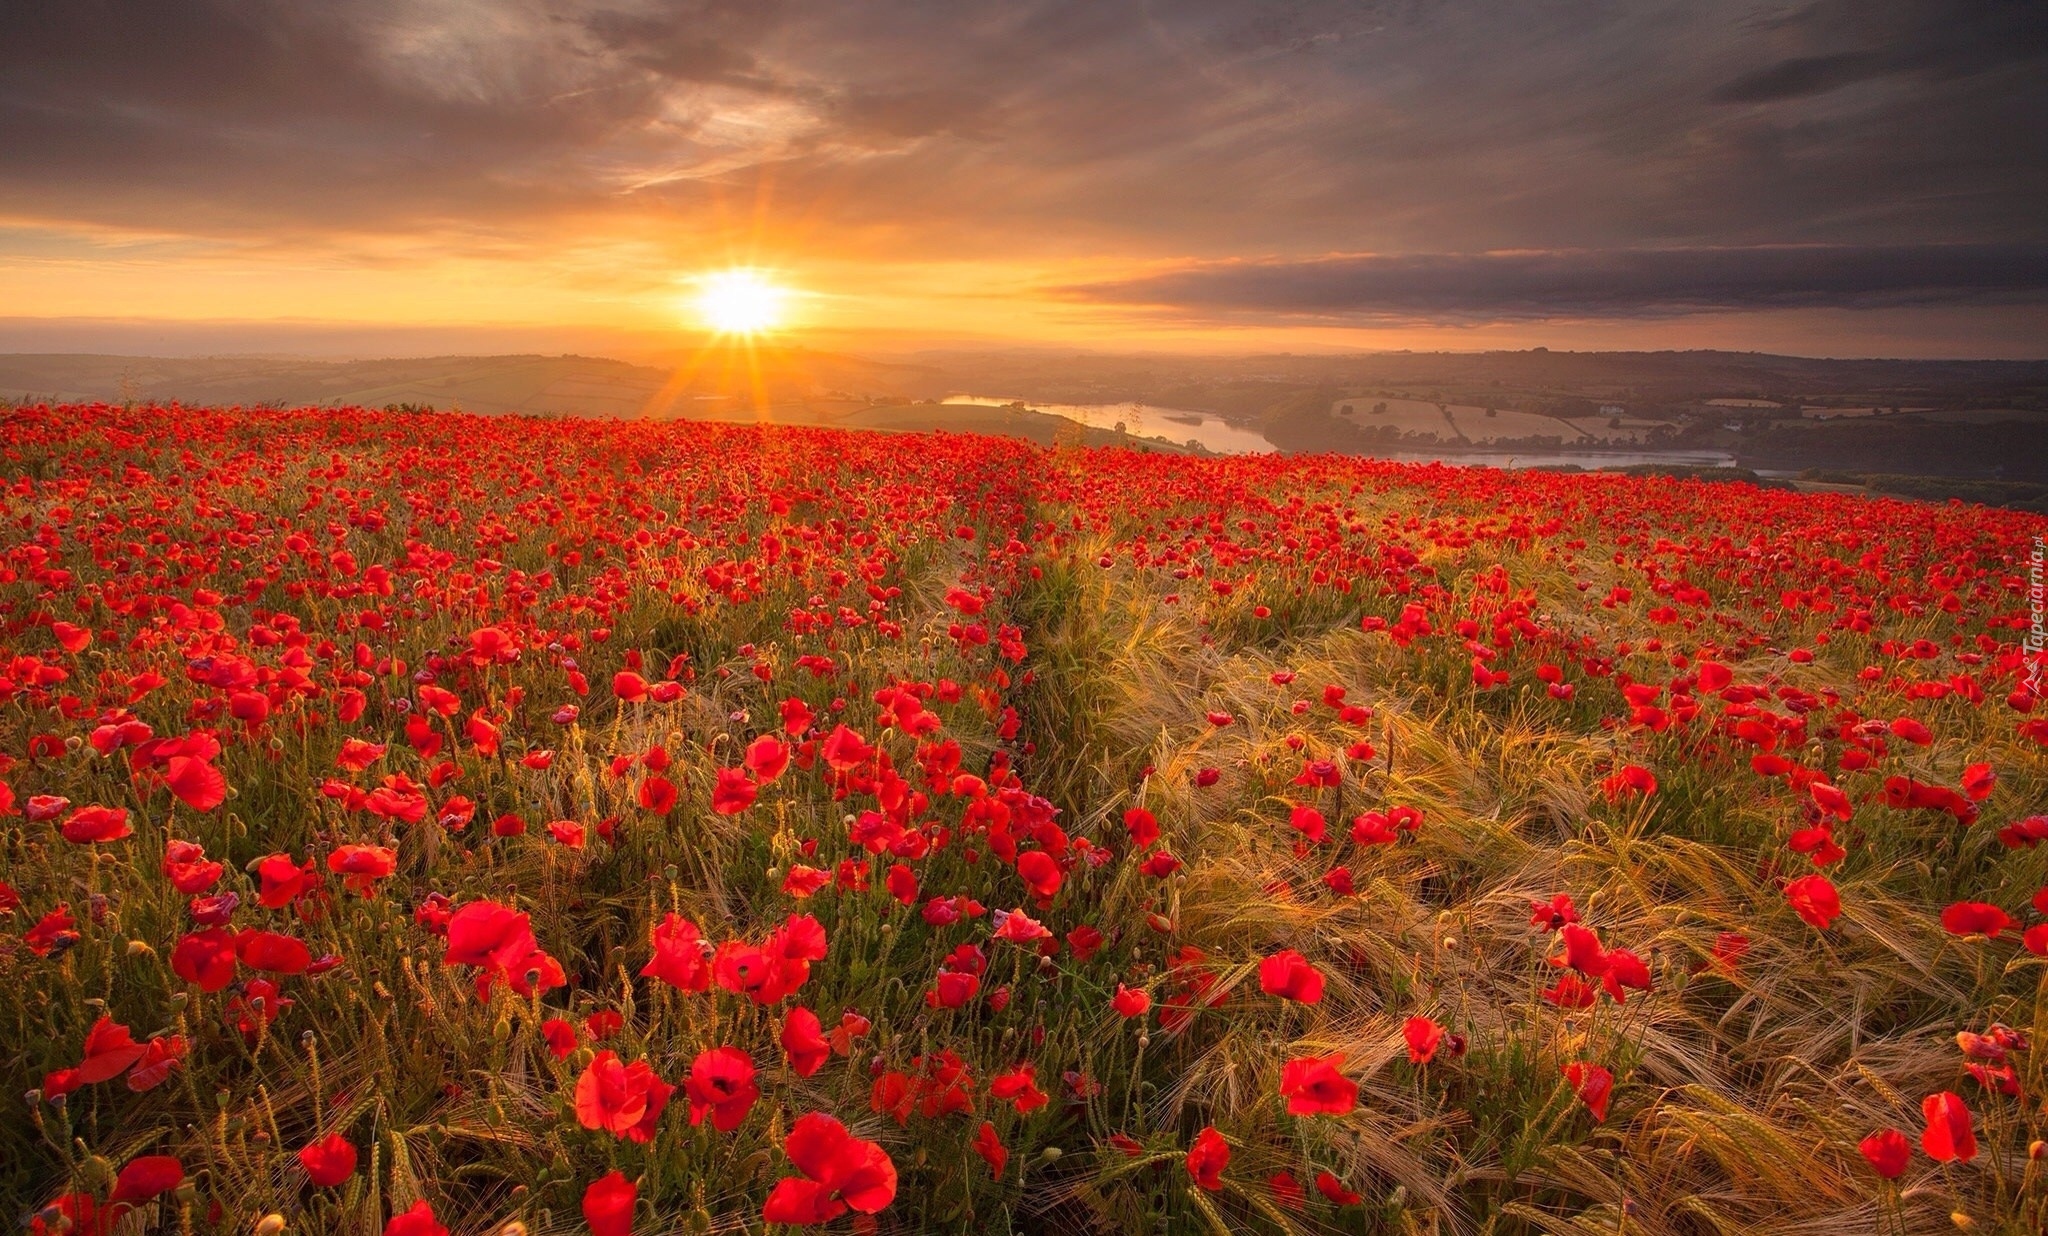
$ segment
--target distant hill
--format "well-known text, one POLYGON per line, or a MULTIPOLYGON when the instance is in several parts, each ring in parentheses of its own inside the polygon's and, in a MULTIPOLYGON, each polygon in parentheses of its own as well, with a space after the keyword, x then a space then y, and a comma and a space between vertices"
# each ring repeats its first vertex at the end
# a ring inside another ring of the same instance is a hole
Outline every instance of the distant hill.
POLYGON ((946 392, 948 375, 929 366, 884 363, 809 351, 759 349, 696 357, 671 369, 593 357, 524 355, 331 361, 267 357, 159 358, 70 354, 0 354, 0 399, 94 402, 147 401, 215 406, 397 407, 600 418, 705 419, 914 432, 940 429, 1021 437, 1045 444, 1068 443, 1190 453, 1186 443, 1134 436, 1115 429, 1088 428, 1069 418, 1024 409, 940 404, 931 397, 946 392))
POLYGON ((944 376, 926 366, 884 363, 795 349, 728 351, 687 359, 671 369, 587 356, 473 356, 335 361, 258 357, 160 358, 83 354, 0 354, 0 398, 28 397, 80 401, 141 399, 215 405, 269 404, 380 407, 395 404, 494 413, 661 418, 692 415, 696 406, 720 397, 759 394, 772 401, 832 394, 897 398, 937 393, 944 376))

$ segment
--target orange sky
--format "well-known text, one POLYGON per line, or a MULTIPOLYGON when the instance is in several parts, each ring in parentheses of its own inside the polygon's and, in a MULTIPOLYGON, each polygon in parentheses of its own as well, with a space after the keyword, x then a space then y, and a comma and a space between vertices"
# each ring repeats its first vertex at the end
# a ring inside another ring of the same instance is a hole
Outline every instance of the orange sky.
POLYGON ((266 322, 415 328, 423 349, 453 330, 497 329, 642 348, 697 325, 685 306, 695 274, 736 264, 767 268, 791 288, 795 336, 845 348, 967 338, 1128 349, 1725 347, 1815 354, 2037 356, 2048 353, 2048 247, 2041 152, 2010 144, 2044 105, 2043 36, 1999 7, 1827 0, 1714 17, 1676 1, 1508 9, 1467 0, 1393 11, 1346 3, 918 3, 610 0, 470 6, 446 0, 340 0, 332 5, 178 5, 120 15, 96 6, 9 6, 0 16, 0 351, 61 326, 83 341, 106 319, 215 323, 262 351, 266 322))

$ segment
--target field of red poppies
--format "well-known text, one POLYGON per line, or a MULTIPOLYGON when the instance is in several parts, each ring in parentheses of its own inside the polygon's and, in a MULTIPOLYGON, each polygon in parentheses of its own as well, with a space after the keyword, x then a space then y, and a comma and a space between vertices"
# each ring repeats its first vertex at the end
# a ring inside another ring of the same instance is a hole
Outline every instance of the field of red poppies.
POLYGON ((2048 1211, 2048 1077, 2048 715, 2024 652, 2039 516, 1703 483, 1405 466, 1334 457, 1200 459, 1039 447, 995 438, 349 412, 34 406, 0 412, 0 1219, 38 1233, 652 1234, 774 1230, 1465 1234, 2040 1231, 2048 1211))

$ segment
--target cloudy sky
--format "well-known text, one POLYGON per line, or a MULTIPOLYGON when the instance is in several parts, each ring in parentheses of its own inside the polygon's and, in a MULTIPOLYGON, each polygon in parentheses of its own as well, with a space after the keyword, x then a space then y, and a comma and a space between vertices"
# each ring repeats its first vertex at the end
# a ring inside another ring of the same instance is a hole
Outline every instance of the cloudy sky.
POLYGON ((106 319, 614 331, 644 339, 684 327, 692 276, 735 264, 764 266, 798 289, 797 318, 819 339, 975 337, 1134 347, 1740 347, 1846 355, 2048 355, 2048 31, 2038 0, 1236 0, 179 0, 0 2, 0 340, 39 325, 84 340, 106 319))

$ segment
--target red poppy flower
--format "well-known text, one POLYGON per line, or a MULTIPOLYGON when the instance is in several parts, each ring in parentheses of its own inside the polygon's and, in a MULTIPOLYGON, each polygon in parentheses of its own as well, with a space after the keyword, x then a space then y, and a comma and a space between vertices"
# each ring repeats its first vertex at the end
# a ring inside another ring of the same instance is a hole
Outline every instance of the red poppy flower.
POLYGON ((1895 1179, 1905 1171, 1910 1162, 1911 1144, 1905 1134, 1896 1129, 1887 1128, 1866 1137, 1859 1144, 1860 1152, 1878 1174, 1885 1179, 1895 1179))
POLYGON ((1009 1152, 1002 1144, 992 1123, 983 1121, 969 1147, 987 1163, 993 1176, 1000 1179, 1006 1166, 1009 1152))
POLYGON ((658 815, 664 815, 671 811, 678 799, 678 791, 675 785, 664 777, 656 775, 645 778, 640 785, 637 796, 638 803, 644 809, 658 815))
POLYGON ((358 1161, 358 1150, 338 1133, 330 1133, 297 1151, 297 1160, 315 1186, 329 1188, 337 1186, 354 1174, 358 1161))
POLYGON ((1346 1054, 1340 1052, 1327 1055, 1296 1058, 1286 1062, 1282 1070, 1279 1092, 1287 1101, 1287 1111, 1294 1115, 1343 1115, 1355 1110, 1358 1085, 1340 1072, 1346 1054))
POLYGON ((345 877, 344 882, 349 889, 363 896, 375 895, 377 882, 395 873, 397 854, 391 847, 351 844, 338 847, 328 855, 327 866, 330 871, 345 877))
POLYGON ((1122 1018, 1129 1019, 1143 1016, 1151 1006, 1151 997, 1146 991, 1131 989, 1119 983, 1111 1001, 1112 1007, 1122 1018))
POLYGON ((731 815, 746 810, 756 800, 757 788, 751 776, 745 768, 721 768, 717 772, 711 799, 712 810, 718 815, 731 815))
POLYGON ((650 931, 654 955, 639 973, 643 976, 655 977, 684 991, 706 991, 711 984, 711 969, 705 954, 706 945, 696 924, 676 913, 670 912, 650 931))
POLYGON ((165 1155, 154 1155, 135 1158, 120 1169, 109 1201, 118 1205, 145 1202, 173 1189, 183 1182, 185 1174, 181 1161, 176 1157, 165 1155))
POLYGON ((127 1026, 114 1023, 109 1015, 102 1014, 88 1033, 83 1046, 83 1061, 75 1068, 79 1083, 93 1084, 111 1079, 127 1070, 143 1056, 145 1049, 143 1045, 135 1043, 127 1026))
POLYGON ((626 1066, 613 1051, 600 1051, 576 1081, 573 1098, 578 1122, 585 1128, 610 1132, 618 1137, 642 1143, 651 1140, 656 1122, 675 1088, 663 1082, 643 1059, 626 1066))
POLYGON ((1826 877, 1814 874, 1801 877, 1786 884, 1784 894, 1788 902, 1800 917, 1816 928, 1826 930, 1841 912, 1839 896, 1835 887, 1826 877))
POLYGON ((1652 986, 1652 979, 1646 964, 1631 950, 1618 948, 1607 952, 1605 972, 1601 975, 1601 985, 1617 1003, 1625 1003, 1625 989, 1648 991, 1652 986))
POLYGON ((437 1221, 429 1204, 422 1200, 417 1202, 407 1211, 393 1215, 384 1227, 383 1236, 449 1236, 448 1230, 437 1221))
POLYGON ((236 941, 234 933, 222 927, 215 927, 183 935, 173 948, 170 961, 173 972, 179 977, 200 987, 202 991, 215 992, 223 990, 233 981, 236 971, 236 941))
POLYGON ((1600 1065, 1575 1061, 1565 1065, 1564 1077, 1593 1115, 1596 1121, 1605 1121, 1613 1086, 1613 1077, 1609 1070, 1600 1065))
POLYGON ((1929 1156, 1939 1162, 1969 1162, 1976 1156, 1977 1147, 1972 1127, 1972 1115, 1964 1101, 1953 1092, 1944 1091, 1926 1096, 1921 1107, 1926 1125, 1920 1140, 1921 1147, 1929 1156))
POLYGON ((1324 979, 1321 973, 1296 951, 1290 949, 1273 954, 1262 960, 1259 969, 1261 990, 1268 994, 1307 1004, 1317 1004, 1323 997, 1324 979))
POLYGON ((555 1059, 565 1059, 575 1051, 579 1043, 574 1027, 567 1020, 560 1018, 550 1018, 542 1023, 542 1035, 555 1059))
POLYGON ((133 835, 126 809, 100 806, 88 806, 74 811, 61 827, 61 834, 66 840, 75 844, 99 844, 121 840, 133 835))
POLYGON ((488 900, 467 903, 455 911, 447 925, 447 945, 443 963, 469 965, 505 970, 525 959, 537 946, 529 924, 530 916, 488 900))
POLYGON ((1012 1070, 998 1075, 991 1079, 989 1093, 993 1100, 1012 1102, 1018 1114, 1026 1114, 1046 1105, 1050 1099, 1035 1084, 1035 1065, 1024 1063, 1012 1070))
POLYGON ((195 810, 206 812, 217 808, 225 801, 227 786, 225 776, 209 762, 185 756, 176 756, 169 761, 164 774, 165 783, 175 796, 195 810))
POLYGON ((1123 822, 1134 846, 1140 850, 1148 848, 1159 838, 1160 831, 1156 818, 1150 811, 1140 807, 1133 807, 1124 812, 1123 822))
POLYGON ((685 1082, 689 1105, 690 1124, 697 1127, 708 1114, 716 1130, 730 1133, 742 1123, 761 1093, 754 1082, 756 1069, 752 1059, 735 1047, 723 1046, 702 1052, 695 1058, 685 1082))
POLYGON ((337 758, 337 766, 345 770, 359 772, 367 770, 370 765, 383 758, 387 748, 358 738, 347 738, 342 742, 337 758))
POLYGON ((830 1055, 831 1047, 823 1033, 821 1021, 813 1011, 801 1005, 792 1007, 785 1018, 779 1041, 794 1071, 801 1077, 809 1077, 816 1073, 830 1055))
POLYGON ((1570 968, 1589 977, 1598 977, 1607 971, 1609 959, 1595 932, 1577 923, 1568 923, 1559 930, 1559 939, 1566 951, 1549 959, 1550 965, 1570 968))
POLYGON ((819 754, 833 771, 846 772, 857 768, 874 758, 875 751, 860 734, 841 724, 828 733, 819 746, 819 754))
POLYGON ((768 784, 780 777, 790 764, 790 752, 788 747, 772 735, 764 735, 757 738, 748 746, 744 758, 744 765, 759 783, 768 784))
POLYGON ((1362 1195, 1348 1189, 1332 1172, 1322 1171, 1315 1177, 1314 1184, 1319 1193, 1334 1205, 1341 1206, 1355 1205, 1362 1201, 1362 1195))
POLYGON ((785 1151, 803 1176, 777 1180, 762 1212, 765 1222, 810 1225, 828 1223, 849 1209, 872 1216, 888 1206, 896 1194, 897 1174, 893 1162, 877 1143, 852 1137, 838 1120, 821 1113, 808 1113, 796 1121, 784 1143, 785 1151))
POLYGON ((831 873, 800 863, 793 863, 785 875, 781 888, 785 894, 798 899, 809 898, 831 883, 831 873))
POLYGON ((1180 868, 1182 864, 1178 858, 1165 850, 1159 850, 1152 853, 1140 866, 1140 870, 1146 875, 1153 878, 1162 879, 1180 868))
POLYGON ((265 908, 282 908, 319 887, 321 879, 311 859, 302 865, 295 863, 287 854, 268 855, 257 864, 257 872, 260 885, 258 903, 265 908))
POLYGON ((1433 1059, 1444 1034, 1442 1027, 1432 1019, 1422 1016, 1411 1016, 1404 1022, 1403 1031, 1411 1063, 1420 1064, 1428 1063, 1433 1059))
POLYGON ((307 945, 294 937, 266 931, 250 930, 238 934, 235 943, 236 958, 252 969, 284 975, 293 975, 305 972, 312 963, 312 955, 307 945))
POLYGON ((1048 906, 1061 887, 1064 876, 1057 861, 1050 855, 1038 849, 1017 855, 1016 872, 1025 882, 1030 893, 1041 907, 1048 906))
POLYGON ((581 1204, 581 1210, 593 1236, 631 1236, 633 1214, 637 1199, 637 1186, 620 1171, 614 1170, 587 1186, 581 1204))
POLYGON ((177 891, 187 895, 201 894, 212 888, 225 871, 222 863, 206 860, 202 847, 189 841, 174 840, 167 843, 162 870, 177 891))
POLYGON ((1185 1163, 1188 1173, 1198 1186, 1209 1192, 1217 1192, 1223 1188, 1222 1174, 1229 1162, 1231 1154, 1229 1145, 1214 1126, 1206 1126, 1197 1135, 1186 1157, 1185 1163))
POLYGON ((995 938, 1020 943, 1030 943, 1037 940, 1051 938, 1052 932, 1040 923, 1026 915, 1020 910, 996 911, 1000 920, 993 934, 995 938))
POLYGON ((1942 925, 1949 934, 1958 936, 1977 935, 1995 938, 2005 929, 2014 925, 2014 920, 1996 905, 1982 902, 1957 902, 1945 908, 1941 916, 1942 925))
POLYGON ((145 1044, 143 1053, 128 1073, 126 1083, 131 1092, 145 1092, 165 1082, 174 1069, 182 1065, 188 1049, 188 1042, 182 1035, 164 1034, 151 1039, 145 1044))
POLYGON ((247 982, 240 993, 231 999, 226 1010, 227 1019, 253 1049, 263 1028, 274 1023, 295 1001, 282 997, 276 984, 268 979, 255 979, 247 982))

